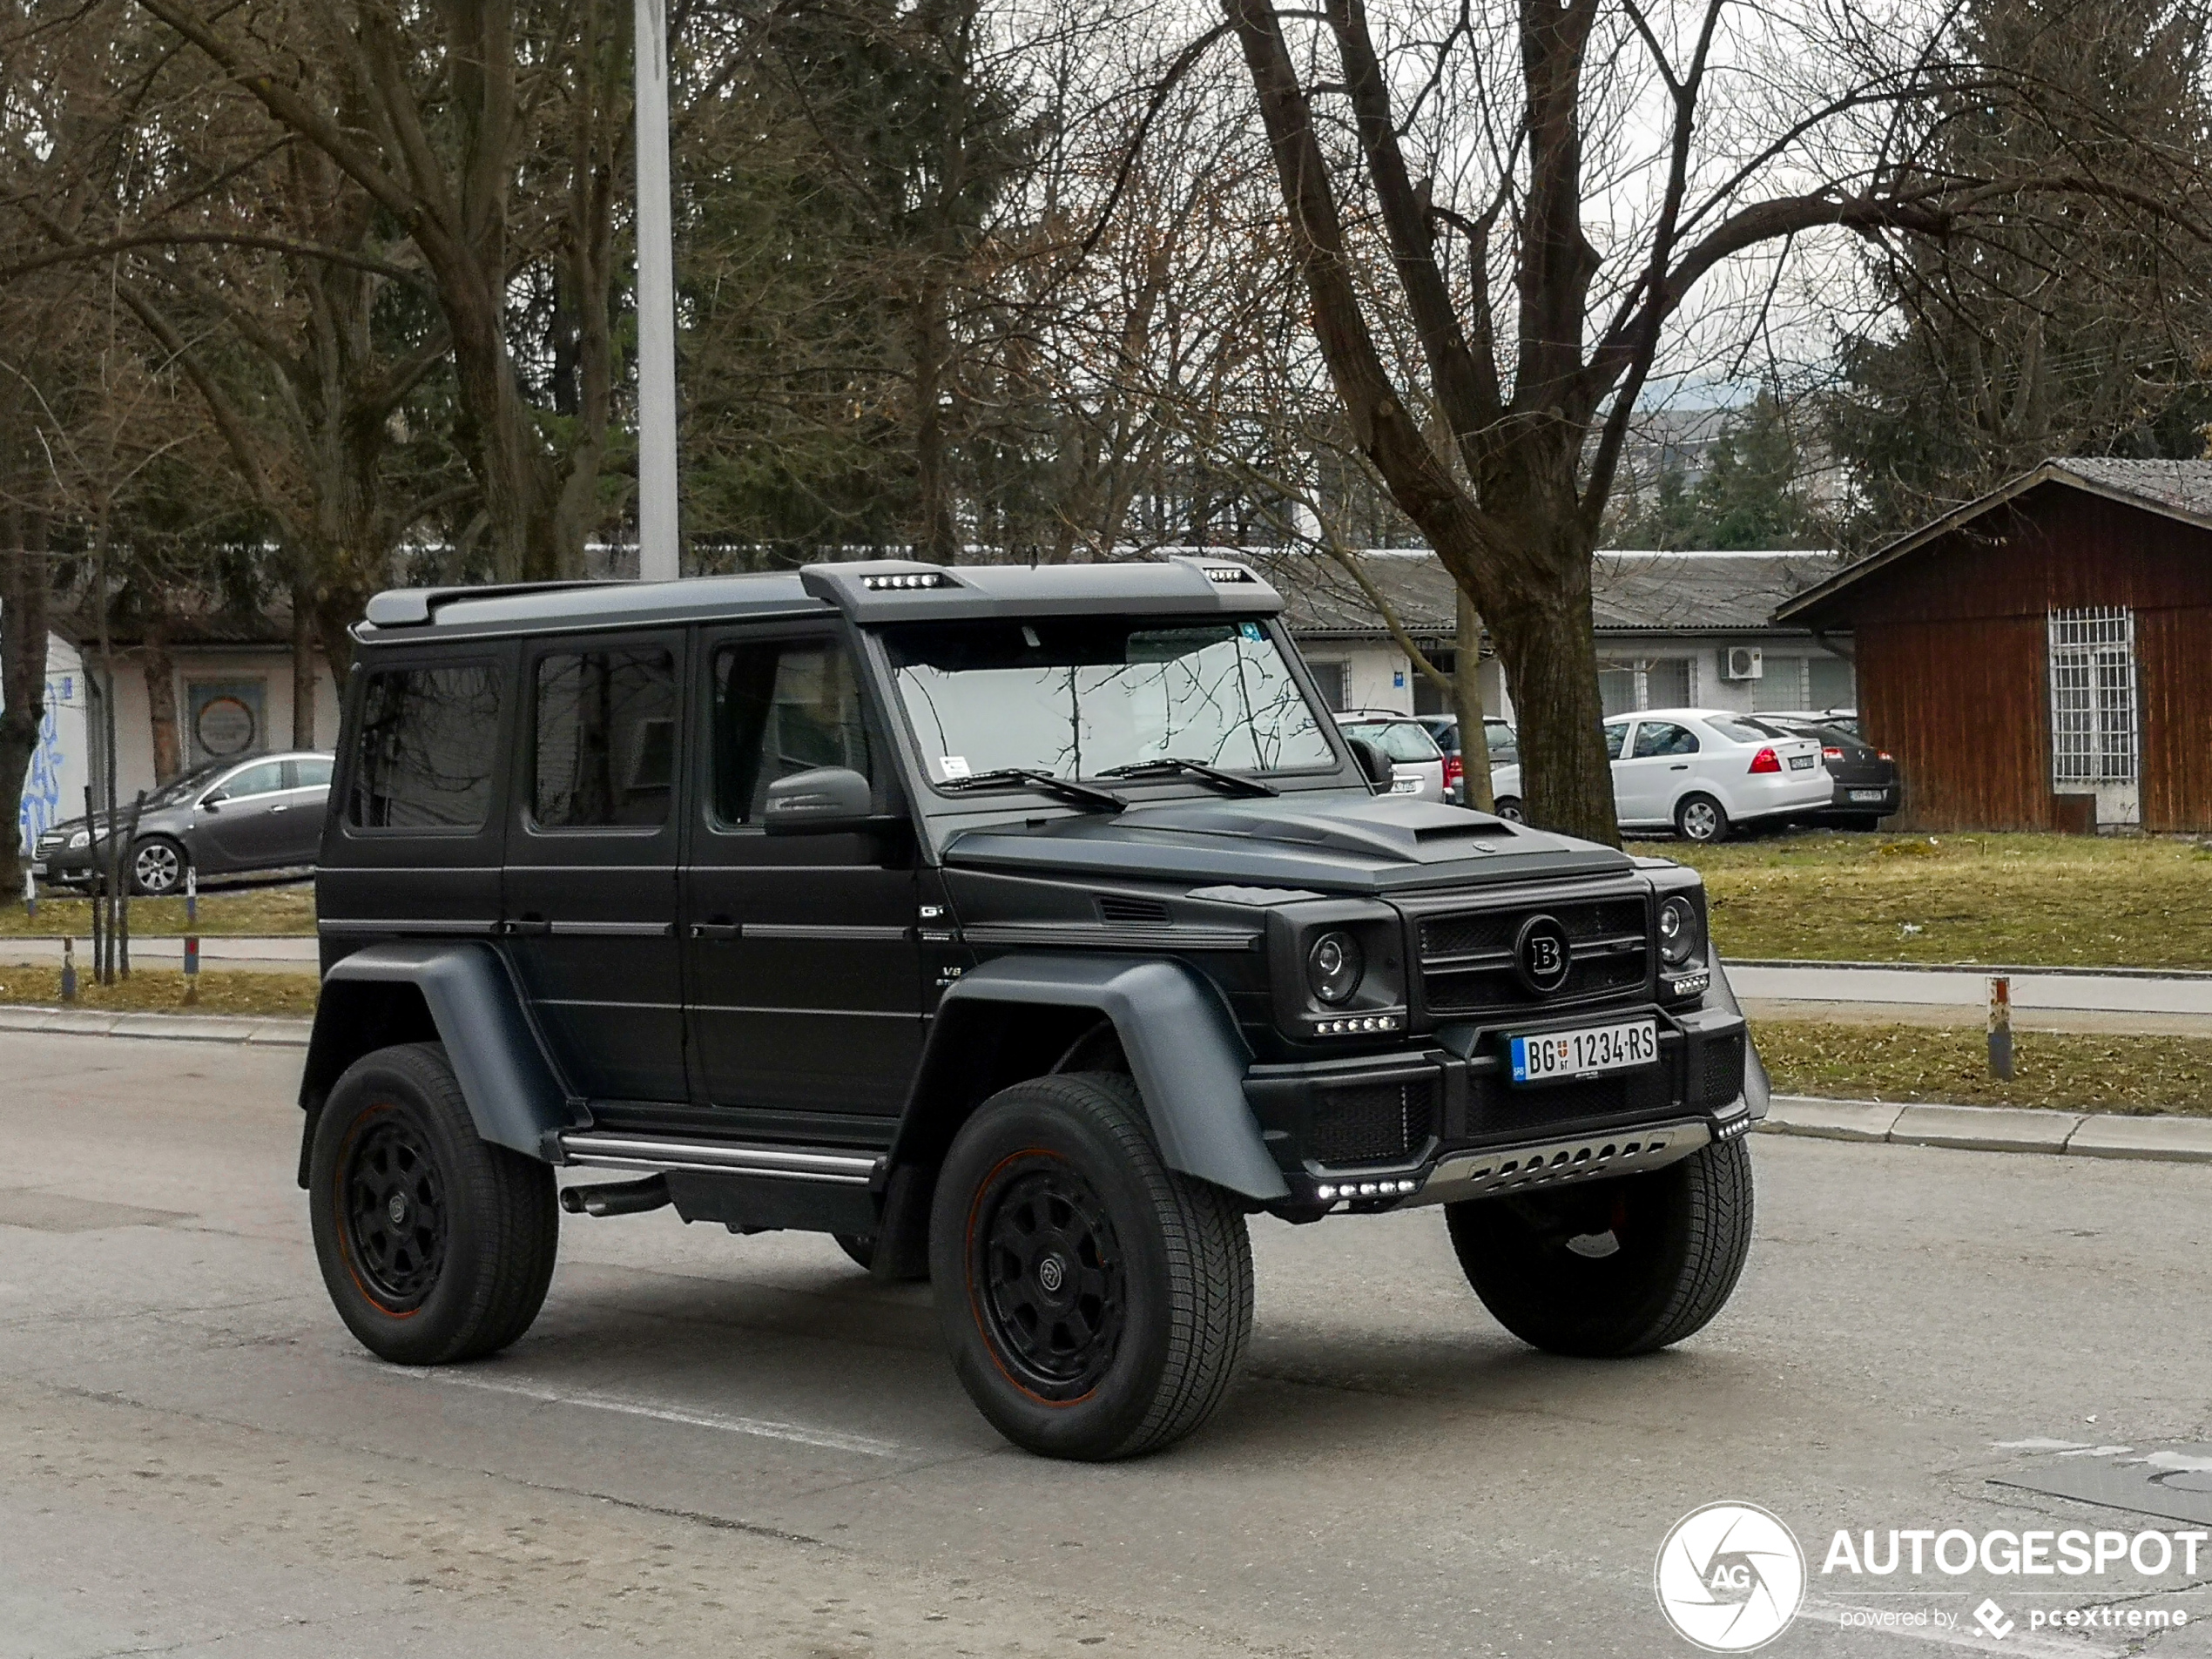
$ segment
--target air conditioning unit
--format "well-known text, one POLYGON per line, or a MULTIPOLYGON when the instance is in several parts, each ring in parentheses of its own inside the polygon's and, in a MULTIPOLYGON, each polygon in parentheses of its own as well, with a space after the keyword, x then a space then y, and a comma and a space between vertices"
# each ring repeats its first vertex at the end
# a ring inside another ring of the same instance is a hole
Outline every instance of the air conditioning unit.
POLYGON ((1758 680, 1764 678, 1763 652, 1760 648, 1745 646, 1727 647, 1723 654, 1723 678, 1732 681, 1758 680))

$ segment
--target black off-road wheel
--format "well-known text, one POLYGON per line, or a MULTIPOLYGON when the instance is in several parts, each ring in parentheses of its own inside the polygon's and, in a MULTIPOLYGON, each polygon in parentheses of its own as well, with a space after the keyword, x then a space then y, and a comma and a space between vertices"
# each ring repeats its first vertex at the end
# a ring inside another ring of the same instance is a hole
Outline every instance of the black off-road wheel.
POLYGON ((1659 1171, 1447 1205, 1447 1231, 1465 1274, 1486 1307, 1512 1333, 1537 1348, 1564 1355, 1608 1359, 1646 1353, 1684 1339, 1711 1320, 1734 1291, 1748 1252, 1754 1217, 1749 1147, 1738 1140, 1710 1146, 1659 1171))
POLYGON ((940 1322, 957 1375, 984 1416, 1012 1442, 1043 1455, 1090 1461, 1129 1458, 1163 1449, 1198 1428, 1223 1402, 1250 1337, 1253 1306, 1252 1265, 1244 1211, 1231 1194, 1167 1169, 1153 1143, 1134 1082, 1122 1073, 1069 1073, 1021 1082, 987 1101, 961 1130, 938 1179, 932 1213, 929 1257, 940 1322))
POLYGON ((527 1331, 543 1303, 555 1263, 559 1226, 553 1172, 544 1164, 479 1138, 442 1046, 425 1043, 388 1047, 361 1058, 341 1076, 320 1113, 309 1159, 312 1231, 322 1275, 338 1313, 362 1345, 388 1361, 428 1366, 482 1358, 509 1345, 527 1331))

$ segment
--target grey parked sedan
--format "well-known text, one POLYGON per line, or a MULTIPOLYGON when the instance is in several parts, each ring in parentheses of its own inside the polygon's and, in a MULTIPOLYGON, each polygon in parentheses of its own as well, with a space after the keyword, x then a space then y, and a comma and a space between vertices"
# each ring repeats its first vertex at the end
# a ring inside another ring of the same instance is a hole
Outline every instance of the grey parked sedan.
MULTIPOLYGON (((128 860, 133 892, 156 897, 181 890, 188 867, 206 875, 313 865, 318 856, 327 812, 334 758, 327 752, 296 752, 235 758, 202 766, 172 781, 146 799, 128 860)), ((58 886, 90 887, 94 882, 96 854, 103 850, 110 832, 107 816, 100 814, 97 826, 102 847, 94 846, 93 826, 82 817, 57 826, 39 838, 33 851, 32 873, 58 886)))

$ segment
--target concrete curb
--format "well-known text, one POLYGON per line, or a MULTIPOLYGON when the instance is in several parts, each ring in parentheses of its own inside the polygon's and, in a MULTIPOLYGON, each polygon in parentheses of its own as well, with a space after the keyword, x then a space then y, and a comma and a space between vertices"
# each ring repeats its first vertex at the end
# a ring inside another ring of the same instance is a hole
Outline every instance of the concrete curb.
POLYGON ((2212 1119, 2169 1115, 2137 1116, 2117 1114, 2080 1114, 2032 1109, 1911 1104, 1777 1096, 1761 1132, 1952 1149, 2212 1163, 2212 1119))
POLYGON ((21 1031, 186 1041, 233 1042, 268 1047, 306 1048, 312 1022, 302 1020, 132 1012, 110 1013, 86 1009, 0 1004, 0 1032, 21 1031))
POLYGON ((1723 960, 1727 968, 1919 973, 1990 975, 2200 981, 2212 980, 2212 970, 2119 967, 1989 964, 1969 962, 1886 962, 1788 959, 1756 959, 1729 957, 1723 960))

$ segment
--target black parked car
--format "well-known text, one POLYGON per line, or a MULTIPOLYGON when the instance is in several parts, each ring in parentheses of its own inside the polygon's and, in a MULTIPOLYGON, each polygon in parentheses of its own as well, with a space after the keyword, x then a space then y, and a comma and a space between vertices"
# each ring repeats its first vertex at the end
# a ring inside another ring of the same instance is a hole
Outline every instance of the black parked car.
MULTIPOLYGON (((305 867, 313 864, 323 835, 334 760, 327 753, 297 752, 230 759, 200 766, 147 795, 124 863, 134 893, 159 897, 182 891, 189 867, 204 875, 305 867)), ((91 887, 105 867, 111 831, 109 815, 101 813, 95 826, 81 816, 54 826, 38 839, 32 853, 31 873, 57 886, 91 887)), ((119 835, 132 829, 129 807, 120 816, 119 835)))
POLYGON ((879 562, 682 583, 385 593, 358 630, 334 812, 317 873, 325 981, 302 1082, 301 1180, 325 1284, 346 1324, 377 1355, 416 1366, 488 1355, 525 1332, 546 1294, 558 1236, 555 1167, 618 1170, 629 1178, 559 1192, 569 1213, 608 1217, 672 1205, 684 1220, 826 1232, 880 1280, 929 1278, 951 1361, 982 1413, 1018 1445, 1055 1456, 1121 1458, 1173 1443, 1217 1408, 1248 1339, 1254 1305, 1247 1216, 1306 1222, 1436 1204, 1475 1294, 1524 1340, 1568 1355, 1640 1354, 1697 1331, 1730 1297, 1750 1242, 1749 1130, 1766 1101, 1744 1022, 1709 947, 1696 873, 1431 801, 1374 795, 1389 762, 1337 728, 1278 619, 1281 600, 1240 563, 1188 559, 1038 569, 879 562))
POLYGON ((1891 754, 1869 744, 1854 731, 1829 721, 1793 714, 1761 713, 1748 717, 1750 723, 1786 738, 1813 738, 1821 742, 1824 765, 1835 784, 1830 806, 1799 817, 1798 821, 1865 830, 1877 829, 1880 819, 1900 810, 1901 786, 1898 770, 1891 754))

